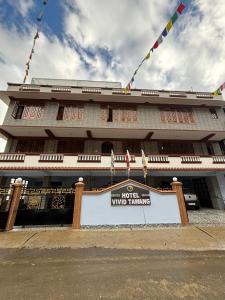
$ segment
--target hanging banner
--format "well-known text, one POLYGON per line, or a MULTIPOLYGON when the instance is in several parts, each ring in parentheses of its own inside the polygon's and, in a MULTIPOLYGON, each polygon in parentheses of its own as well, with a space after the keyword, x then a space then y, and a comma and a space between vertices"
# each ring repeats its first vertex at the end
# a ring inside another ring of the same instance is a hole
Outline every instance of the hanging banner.
POLYGON ((150 49, 146 56, 145 57, 141 62, 138 67, 135 71, 131 79, 127 85, 125 89, 125 93, 129 92, 131 89, 132 85, 134 81, 134 78, 145 60, 148 60, 150 57, 150 52, 154 52, 154 50, 158 48, 160 44, 162 44, 164 38, 166 37, 176 21, 183 12, 185 8, 185 4, 182 2, 181 2, 173 15, 166 26, 163 31, 150 49))

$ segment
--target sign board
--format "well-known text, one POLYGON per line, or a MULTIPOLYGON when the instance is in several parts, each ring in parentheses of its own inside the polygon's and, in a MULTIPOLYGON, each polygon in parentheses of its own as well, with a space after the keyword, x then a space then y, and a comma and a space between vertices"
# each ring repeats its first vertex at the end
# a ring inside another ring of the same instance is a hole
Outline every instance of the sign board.
POLYGON ((131 184, 129 184, 125 186, 112 191, 111 194, 111 206, 142 206, 151 205, 150 194, 149 190, 141 188, 131 184))

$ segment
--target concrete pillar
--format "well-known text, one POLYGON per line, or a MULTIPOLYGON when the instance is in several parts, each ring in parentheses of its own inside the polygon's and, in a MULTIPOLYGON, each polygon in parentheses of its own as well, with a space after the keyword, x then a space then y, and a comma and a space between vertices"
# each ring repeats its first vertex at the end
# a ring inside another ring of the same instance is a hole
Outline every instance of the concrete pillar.
POLYGON ((8 216, 5 230, 8 231, 12 230, 15 223, 17 212, 19 206, 20 200, 21 195, 23 186, 21 177, 20 179, 19 177, 14 184, 13 183, 14 189, 13 196, 11 201, 8 216))
POLYGON ((215 155, 222 155, 222 153, 219 143, 218 142, 216 143, 212 143, 212 145, 214 152, 215 155))
POLYGON ((171 184, 172 188, 176 193, 179 207, 181 220, 182 225, 188 225, 189 223, 189 221, 186 209, 184 197, 182 186, 183 185, 180 181, 179 183, 175 177, 174 180, 171 184))
POLYGON ((220 189, 221 195, 224 203, 225 205, 225 174, 218 174, 217 176, 216 174, 218 184, 220 189))
POLYGON ((207 177, 206 180, 208 187, 209 192, 212 203, 213 208, 215 209, 224 210, 225 192, 225 180, 224 175, 216 175, 218 176, 211 177, 207 177))
POLYGON ((74 206, 73 219, 72 228, 75 229, 80 229, 81 212, 82 202, 82 198, 84 187, 83 178, 79 178, 79 182, 75 184, 75 197, 74 206))

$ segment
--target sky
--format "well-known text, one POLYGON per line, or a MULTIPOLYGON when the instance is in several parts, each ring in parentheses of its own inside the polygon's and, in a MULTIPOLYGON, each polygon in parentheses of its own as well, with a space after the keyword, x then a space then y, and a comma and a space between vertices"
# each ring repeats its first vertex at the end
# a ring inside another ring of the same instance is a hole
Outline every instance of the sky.
MULTIPOLYGON (((137 66, 153 45, 165 27, 168 21, 175 11, 180 1, 175 0, 55 0, 49 0, 46 9, 42 25, 40 38, 37 42, 27 83, 34 77, 41 77, 89 80, 120 81, 124 87, 130 79, 137 66)), ((160 46, 144 64, 135 78, 133 88, 196 91, 212 92, 225 81, 225 5, 224 0, 183 0, 187 7, 160 46)), ((36 18, 42 6, 42 0, 0 0, 0 90, 5 90, 8 82, 22 83, 27 62, 37 24, 36 18)), ((0 100, 0 125, 4 117, 7 108, 0 100)), ((0 152, 4 147, 4 142, 0 140, 0 152)))

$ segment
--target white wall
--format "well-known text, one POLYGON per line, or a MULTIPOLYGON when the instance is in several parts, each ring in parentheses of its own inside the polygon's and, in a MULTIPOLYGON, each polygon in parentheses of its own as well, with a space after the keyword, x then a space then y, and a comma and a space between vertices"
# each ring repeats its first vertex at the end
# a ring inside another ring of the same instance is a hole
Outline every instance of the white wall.
POLYGON ((181 223, 180 215, 177 200, 176 194, 161 194, 151 191, 150 190, 151 206, 111 206, 111 192, 108 192, 96 195, 83 195, 82 203, 81 216, 81 226, 87 225, 91 226, 102 225, 139 224, 156 224, 181 223))

